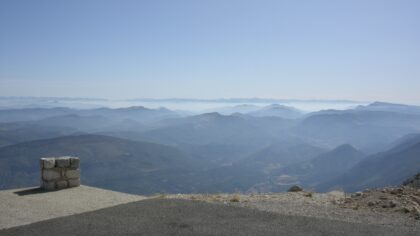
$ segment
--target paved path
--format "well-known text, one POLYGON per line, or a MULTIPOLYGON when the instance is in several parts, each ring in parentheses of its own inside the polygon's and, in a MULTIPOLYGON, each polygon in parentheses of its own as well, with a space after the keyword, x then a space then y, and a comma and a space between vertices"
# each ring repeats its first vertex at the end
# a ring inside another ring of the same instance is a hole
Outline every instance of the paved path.
POLYGON ((266 212, 250 209, 196 201, 170 199, 149 199, 120 205, 91 212, 54 219, 0 231, 0 235, 105 235, 231 235, 382 235, 420 235, 420 231, 415 232, 413 228, 392 227, 354 223, 297 216, 290 216, 266 212))
POLYGON ((125 203, 142 200, 145 197, 85 186, 49 192, 42 191, 38 188, 32 188, 5 190, 0 191, 0 229, 5 228, 28 224, 44 220, 86 212, 114 206, 125 203))

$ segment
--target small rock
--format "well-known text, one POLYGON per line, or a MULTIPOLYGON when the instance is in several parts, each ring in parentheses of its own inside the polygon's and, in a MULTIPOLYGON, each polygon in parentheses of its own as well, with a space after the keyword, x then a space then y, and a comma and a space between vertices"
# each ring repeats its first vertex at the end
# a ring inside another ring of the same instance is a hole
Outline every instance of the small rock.
POLYGON ((347 198, 344 199, 344 203, 351 203, 352 201, 352 199, 347 197, 347 198))
POLYGON ((299 186, 295 185, 291 187, 290 187, 288 191, 289 192, 300 192, 304 190, 299 186))
POLYGON ((375 205, 376 205, 376 203, 372 201, 369 201, 367 205, 371 207, 375 205))
POLYGON ((390 201, 389 203, 389 207, 393 208, 397 206, 397 203, 394 201, 390 201))
POLYGON ((400 194, 404 191, 403 190, 402 188, 397 188, 393 189, 389 192, 394 195, 396 194, 400 194))
POLYGON ((382 200, 388 200, 388 197, 384 196, 380 196, 379 199, 382 200))
POLYGON ((230 200, 230 202, 240 202, 240 196, 236 194, 235 195, 234 194, 230 200))
POLYGON ((411 211, 413 214, 418 214, 419 215, 420 214, 420 210, 418 208, 414 207, 413 208, 411 211))
POLYGON ((305 195, 303 196, 308 197, 312 197, 313 196, 312 192, 307 192, 303 194, 305 195))
POLYGON ((410 211, 408 208, 404 207, 399 210, 403 213, 409 213, 410 211))
POLYGON ((413 215, 416 220, 420 220, 420 209, 416 207, 413 207, 412 211, 411 211, 413 215))
POLYGON ((415 196, 411 196, 411 199, 415 202, 420 205, 420 197, 415 196))

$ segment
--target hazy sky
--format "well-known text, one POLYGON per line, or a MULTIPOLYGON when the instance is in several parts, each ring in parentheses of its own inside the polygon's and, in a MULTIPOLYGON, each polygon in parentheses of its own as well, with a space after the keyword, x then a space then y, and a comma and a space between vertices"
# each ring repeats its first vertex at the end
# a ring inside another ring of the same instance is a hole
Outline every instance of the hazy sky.
POLYGON ((306 0, 270 1, 223 0, 111 1, 97 0, 67 1, 1 0, 0 5, 0 96, 61 96, 127 98, 197 97, 201 98, 239 97, 376 100, 420 103, 420 1, 395 0, 327 1, 306 0))

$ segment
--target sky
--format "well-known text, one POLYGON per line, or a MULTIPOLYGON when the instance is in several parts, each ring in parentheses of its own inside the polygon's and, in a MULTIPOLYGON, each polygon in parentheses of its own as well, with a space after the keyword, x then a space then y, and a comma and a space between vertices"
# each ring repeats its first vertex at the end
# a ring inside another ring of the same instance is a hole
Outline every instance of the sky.
POLYGON ((362 101, 384 101, 420 104, 420 0, 355 0, 349 1, 325 0, 189 0, 139 0, 135 1, 77 0, 68 1, 60 0, 43 1, 1 0, 0 5, 0 96, 39 96, 96 97, 116 99, 133 98, 217 98, 250 97, 292 99, 344 99, 362 101))

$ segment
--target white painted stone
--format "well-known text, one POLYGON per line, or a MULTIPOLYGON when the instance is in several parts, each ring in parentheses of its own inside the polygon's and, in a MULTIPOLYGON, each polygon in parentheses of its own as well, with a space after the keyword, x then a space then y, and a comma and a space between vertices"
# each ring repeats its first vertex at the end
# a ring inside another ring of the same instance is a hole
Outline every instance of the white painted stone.
POLYGON ((76 169, 78 170, 76 170, 69 169, 65 171, 65 176, 70 179, 76 178, 80 178, 80 170, 76 169))
POLYGON ((60 157, 55 159, 56 165, 56 167, 63 168, 64 168, 70 167, 70 158, 68 157, 60 157))
POLYGON ((61 178, 61 172, 60 170, 55 168, 56 169, 44 169, 42 172, 42 176, 43 180, 48 181, 56 180, 61 178))
POLYGON ((68 184, 66 180, 60 180, 56 182, 57 189, 63 189, 68 187, 68 184))
POLYGON ((70 160, 70 167, 73 168, 78 169, 80 165, 80 159, 76 157, 71 157, 70 160))
POLYGON ((68 182, 68 187, 76 187, 80 186, 80 179, 69 179, 68 182))
POLYGON ((41 158, 42 164, 41 168, 47 169, 54 168, 55 166, 55 159, 53 158, 41 158))

